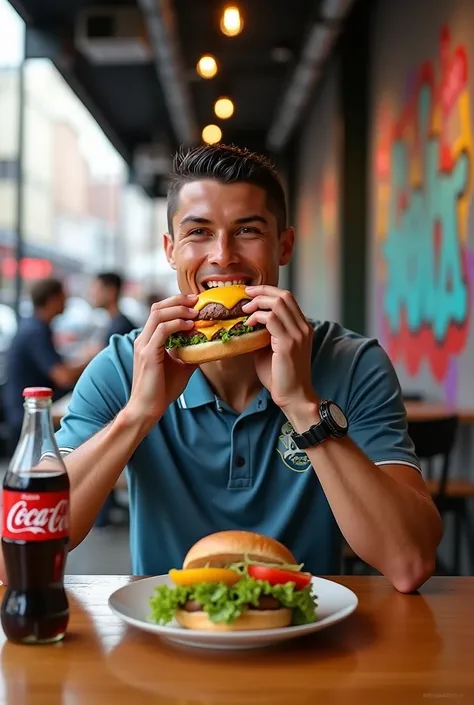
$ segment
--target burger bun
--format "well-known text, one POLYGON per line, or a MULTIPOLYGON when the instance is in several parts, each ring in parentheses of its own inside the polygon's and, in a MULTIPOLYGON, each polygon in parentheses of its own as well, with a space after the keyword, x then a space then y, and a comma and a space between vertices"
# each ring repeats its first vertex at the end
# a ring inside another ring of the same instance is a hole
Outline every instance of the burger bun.
POLYGON ((218 623, 213 622, 204 611, 189 612, 184 610, 178 610, 176 613, 176 620, 182 627, 194 630, 224 632, 239 631, 250 630, 248 631, 281 628, 290 626, 292 622, 292 610, 285 608, 273 610, 249 610, 241 615, 232 624, 218 623))
POLYGON ((270 343, 271 338, 270 334, 266 328, 262 328, 239 336, 234 336, 225 342, 219 340, 180 347, 173 350, 173 357, 189 364, 199 365, 204 363, 232 357, 252 352, 267 347, 270 343))
POLYGON ((254 532, 238 530, 226 530, 207 535, 195 543, 188 552, 183 561, 183 569, 189 569, 205 567, 224 567, 242 561, 246 558, 260 563, 283 564, 297 564, 296 559, 288 548, 278 541, 254 532))

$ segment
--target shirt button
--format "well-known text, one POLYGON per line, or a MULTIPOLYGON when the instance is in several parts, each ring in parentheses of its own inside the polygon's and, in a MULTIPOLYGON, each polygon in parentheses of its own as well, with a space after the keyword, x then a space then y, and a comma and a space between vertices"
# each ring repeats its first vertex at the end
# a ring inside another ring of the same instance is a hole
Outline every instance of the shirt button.
POLYGON ((245 458, 241 456, 236 456, 235 461, 235 465, 238 467, 243 467, 245 464, 245 458))

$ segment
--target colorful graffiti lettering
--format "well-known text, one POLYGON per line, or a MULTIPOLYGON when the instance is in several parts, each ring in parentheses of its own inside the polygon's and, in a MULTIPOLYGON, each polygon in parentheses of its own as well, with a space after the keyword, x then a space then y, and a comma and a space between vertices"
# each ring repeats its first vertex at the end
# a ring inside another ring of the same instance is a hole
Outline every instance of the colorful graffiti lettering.
POLYGON ((375 168, 377 179, 377 227, 381 273, 385 285, 382 303, 385 326, 385 344, 392 359, 404 363, 409 374, 416 375, 423 360, 428 361, 434 377, 440 382, 447 376, 450 361, 464 349, 467 341, 469 318, 469 290, 474 284, 470 279, 469 253, 467 249, 467 222, 471 184, 470 169, 472 154, 468 86, 468 63, 466 49, 460 45, 451 53, 449 30, 445 28, 441 33, 440 46, 441 77, 437 83, 432 62, 425 62, 408 83, 408 94, 402 112, 393 121, 389 106, 381 110, 375 168))

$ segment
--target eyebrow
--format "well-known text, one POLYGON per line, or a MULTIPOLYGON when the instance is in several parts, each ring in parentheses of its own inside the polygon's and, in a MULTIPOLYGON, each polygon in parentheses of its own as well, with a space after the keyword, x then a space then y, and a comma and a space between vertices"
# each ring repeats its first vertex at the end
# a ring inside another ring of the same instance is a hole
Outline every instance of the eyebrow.
MULTIPOLYGON (((247 224, 253 222, 259 222, 268 225, 267 219, 260 215, 256 214, 250 215, 235 219, 234 224, 240 224, 238 225, 247 224)), ((180 223, 180 226, 190 223, 204 224, 206 225, 213 224, 213 221, 202 217, 193 215, 186 216, 180 223)))

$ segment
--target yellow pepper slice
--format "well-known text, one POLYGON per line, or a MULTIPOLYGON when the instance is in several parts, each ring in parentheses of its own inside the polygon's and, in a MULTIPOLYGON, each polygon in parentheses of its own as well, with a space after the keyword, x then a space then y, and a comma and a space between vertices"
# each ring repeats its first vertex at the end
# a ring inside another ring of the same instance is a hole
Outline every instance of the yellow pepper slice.
POLYGON ((191 586, 200 583, 216 583, 221 582, 229 586, 231 586, 238 582, 241 576, 235 571, 224 568, 200 568, 196 569, 181 569, 183 570, 171 569, 169 572, 169 576, 173 583, 179 586, 191 586))

